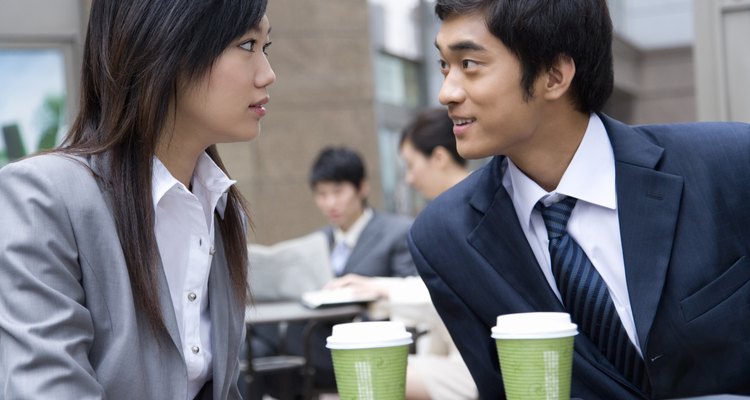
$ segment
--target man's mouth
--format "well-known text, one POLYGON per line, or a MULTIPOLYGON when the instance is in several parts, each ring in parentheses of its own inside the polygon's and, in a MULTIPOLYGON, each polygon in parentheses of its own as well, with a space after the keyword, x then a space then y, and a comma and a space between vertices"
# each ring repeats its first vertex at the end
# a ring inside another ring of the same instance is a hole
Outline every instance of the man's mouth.
POLYGON ((477 120, 473 118, 453 118, 453 121, 454 125, 461 126, 467 125, 477 120))

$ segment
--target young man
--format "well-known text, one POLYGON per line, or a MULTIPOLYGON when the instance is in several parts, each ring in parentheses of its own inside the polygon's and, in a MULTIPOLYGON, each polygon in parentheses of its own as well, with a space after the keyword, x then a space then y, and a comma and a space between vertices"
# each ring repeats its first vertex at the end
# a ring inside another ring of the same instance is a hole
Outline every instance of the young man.
POLYGON ((468 158, 495 156, 490 163, 429 204, 417 219, 410 233, 410 247, 417 267, 478 386, 481 399, 505 398, 496 354, 490 331, 497 315, 533 311, 566 311, 579 326, 573 365, 572 397, 591 399, 669 398, 720 393, 750 394, 750 213, 744 207, 750 195, 750 125, 721 123, 629 127, 600 113, 613 87, 610 19, 605 0, 437 0, 436 13, 444 22, 436 38, 444 80, 439 96, 452 117, 459 153, 468 158))
POLYGON ((410 217, 374 211, 367 203, 369 188, 363 161, 356 152, 347 148, 339 147, 322 149, 315 161, 310 174, 310 184, 316 205, 326 217, 330 224, 323 229, 330 241, 332 266, 335 277, 351 273, 368 276, 387 276, 400 277, 416 275, 416 270, 407 246, 406 237, 412 222, 410 217))

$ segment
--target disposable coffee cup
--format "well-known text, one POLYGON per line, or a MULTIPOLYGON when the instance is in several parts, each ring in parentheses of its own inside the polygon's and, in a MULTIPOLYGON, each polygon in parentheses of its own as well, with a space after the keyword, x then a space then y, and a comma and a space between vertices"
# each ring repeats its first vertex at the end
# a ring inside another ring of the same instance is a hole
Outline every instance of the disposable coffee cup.
POLYGON ((569 313, 535 312, 528 313, 509 314, 498 316, 496 326, 491 329, 491 336, 495 339, 500 365, 505 393, 508 400, 569 400, 574 342, 574 337, 577 333, 577 325, 571 322, 569 313))
POLYGON ((332 335, 327 338, 327 346, 331 351, 337 388, 340 400, 403 400, 405 396, 406 372, 408 349, 413 337, 405 328, 404 323, 389 321, 377 321, 340 324, 333 326, 332 335))

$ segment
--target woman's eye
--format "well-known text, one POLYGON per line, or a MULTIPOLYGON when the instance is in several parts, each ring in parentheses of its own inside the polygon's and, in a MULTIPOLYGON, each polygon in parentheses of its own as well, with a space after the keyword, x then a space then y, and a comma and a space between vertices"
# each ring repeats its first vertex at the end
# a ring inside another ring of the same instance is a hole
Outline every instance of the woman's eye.
POLYGON ((272 43, 273 42, 267 42, 263 47, 263 53, 267 55, 268 55, 268 50, 270 47, 272 43))
POLYGON ((254 40, 250 40, 239 45, 239 47, 245 50, 250 52, 254 52, 256 50, 254 49, 256 42, 256 40, 252 39, 254 40))

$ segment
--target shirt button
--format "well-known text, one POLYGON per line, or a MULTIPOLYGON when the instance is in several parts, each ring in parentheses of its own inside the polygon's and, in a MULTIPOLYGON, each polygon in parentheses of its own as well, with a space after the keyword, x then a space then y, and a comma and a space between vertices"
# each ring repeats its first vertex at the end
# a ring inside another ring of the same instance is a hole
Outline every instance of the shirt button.
POLYGON ((215 247, 213 246, 211 246, 209 252, 209 253, 212 257, 215 253, 215 247))
POLYGON ((192 345, 191 350, 193 354, 198 354, 200 350, 201 349, 197 346, 193 346, 192 345))
POLYGON ((191 292, 192 293, 189 293, 187 297, 190 302, 191 300, 191 302, 196 300, 197 296, 195 293, 191 292))

